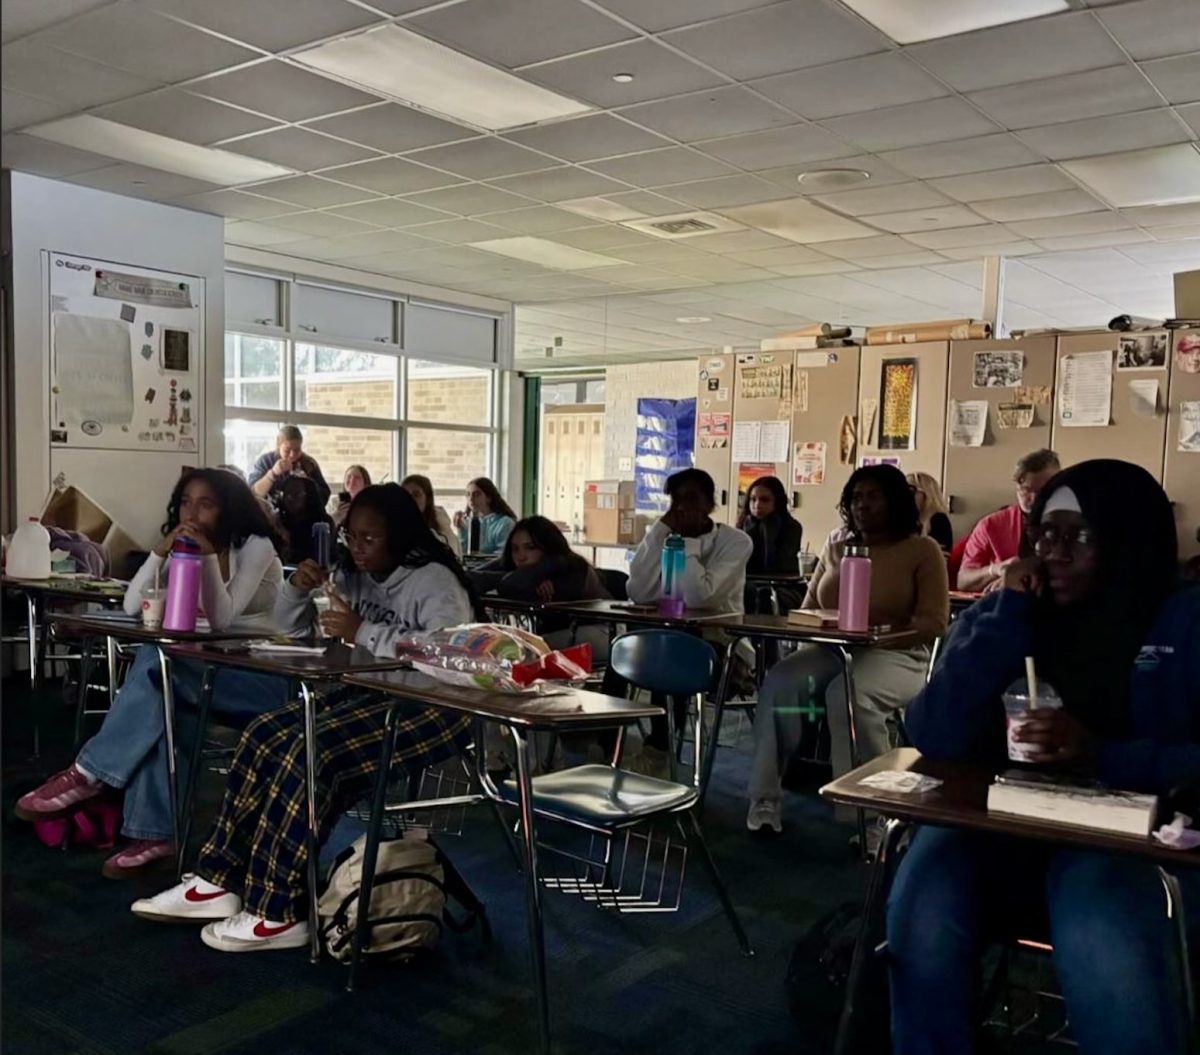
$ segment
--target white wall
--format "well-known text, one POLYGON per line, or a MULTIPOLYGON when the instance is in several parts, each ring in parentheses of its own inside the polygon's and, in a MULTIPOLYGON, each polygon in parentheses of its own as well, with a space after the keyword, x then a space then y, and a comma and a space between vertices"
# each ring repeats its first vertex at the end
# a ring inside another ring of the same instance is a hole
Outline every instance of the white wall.
POLYGON ((605 479, 633 479, 632 467, 622 468, 622 459, 632 459, 635 451, 636 437, 637 400, 643 398, 687 399, 696 397, 696 359, 610 366, 605 371, 605 479))
POLYGON ((37 514, 55 475, 61 472, 98 502, 143 546, 153 541, 164 518, 167 499, 182 466, 221 459, 223 422, 224 232, 221 218, 14 172, 11 176, 12 305, 14 343, 13 381, 16 515, 37 514), (49 319, 43 251, 61 252, 119 264, 156 269, 204 278, 206 289, 203 407, 204 435, 195 454, 70 450, 49 448, 49 319))

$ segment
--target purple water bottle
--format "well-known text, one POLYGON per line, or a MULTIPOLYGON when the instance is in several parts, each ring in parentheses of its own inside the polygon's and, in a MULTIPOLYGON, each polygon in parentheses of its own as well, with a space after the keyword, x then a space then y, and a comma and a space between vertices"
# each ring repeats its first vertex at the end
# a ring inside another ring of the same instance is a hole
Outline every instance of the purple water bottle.
POLYGON ((164 630, 188 632, 195 632, 200 591, 203 557, 196 542, 187 537, 178 537, 174 542, 169 561, 169 570, 162 626, 164 630))
POLYGON ((839 578, 838 628, 843 631, 863 633, 869 629, 869 612, 871 585, 871 563, 867 547, 859 545, 849 545, 840 563, 839 578))

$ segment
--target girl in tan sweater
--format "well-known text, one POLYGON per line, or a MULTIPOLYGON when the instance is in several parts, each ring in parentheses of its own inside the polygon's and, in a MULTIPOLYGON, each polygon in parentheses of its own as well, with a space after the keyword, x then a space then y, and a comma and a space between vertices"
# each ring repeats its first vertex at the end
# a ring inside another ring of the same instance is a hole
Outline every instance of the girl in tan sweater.
MULTIPOLYGON (((894 466, 880 465, 859 468, 848 480, 839 504, 845 526, 827 539, 809 585, 803 608, 838 608, 841 558, 850 543, 867 545, 871 562, 870 624, 913 628, 919 637, 916 644, 899 649, 861 648, 854 650, 855 721, 860 763, 877 756, 889 748, 888 719, 903 708, 924 684, 931 643, 945 632, 949 615, 948 581, 945 557, 935 540, 922 535, 916 503, 904 475, 894 466)), ((759 693, 755 722, 755 747, 749 790, 748 829, 781 831, 781 775, 801 736, 800 706, 812 696, 825 700, 835 776, 851 768, 847 698, 841 664, 831 651, 820 645, 802 645, 794 654, 771 669, 759 693)))

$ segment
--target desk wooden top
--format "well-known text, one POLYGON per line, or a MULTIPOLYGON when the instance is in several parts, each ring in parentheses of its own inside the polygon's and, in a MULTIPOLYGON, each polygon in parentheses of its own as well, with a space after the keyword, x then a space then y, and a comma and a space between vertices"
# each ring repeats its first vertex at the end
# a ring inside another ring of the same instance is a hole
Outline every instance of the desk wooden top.
POLYGON ((911 747, 892 750, 821 788, 821 796, 843 805, 872 810, 888 817, 1055 843, 1062 846, 1134 855, 1177 867, 1200 867, 1200 850, 1184 851, 1169 850, 1151 839, 998 814, 990 814, 985 806, 992 775, 979 767, 958 763, 942 763, 925 760, 911 747), (911 771, 942 779, 943 785, 921 795, 891 791, 861 785, 861 779, 873 773, 890 770, 911 771))
POLYGON ((515 726, 536 729, 574 729, 609 726, 664 713, 660 707, 574 688, 566 688, 552 695, 501 693, 450 685, 415 671, 405 670, 379 674, 355 674, 344 678, 345 683, 410 700, 515 726))
POLYGON ((122 604, 127 584, 119 580, 105 578, 53 576, 43 580, 18 579, 6 576, 1 580, 3 587, 51 598, 83 602, 91 602, 110 606, 122 604))
POLYGON ((76 633, 101 635, 138 643, 169 644, 187 642, 201 642, 261 638, 270 634, 270 629, 260 625, 256 627, 235 626, 220 630, 174 631, 161 628, 151 630, 143 626, 140 617, 130 617, 123 612, 82 614, 55 612, 48 617, 55 624, 76 633))
POLYGON ((914 631, 906 629, 884 631, 876 629, 861 633, 840 630, 836 627, 815 627, 791 623, 785 615, 755 614, 725 616, 708 624, 724 630, 728 635, 792 640, 800 642, 871 647, 906 647, 917 643, 918 638, 914 631))
POLYGON ((189 659, 208 664, 257 671, 310 681, 337 679, 349 674, 398 670, 407 662, 396 657, 376 656, 367 649, 338 642, 330 642, 321 653, 287 653, 250 649, 245 641, 233 640, 222 642, 190 643, 173 645, 166 650, 172 658, 189 659))

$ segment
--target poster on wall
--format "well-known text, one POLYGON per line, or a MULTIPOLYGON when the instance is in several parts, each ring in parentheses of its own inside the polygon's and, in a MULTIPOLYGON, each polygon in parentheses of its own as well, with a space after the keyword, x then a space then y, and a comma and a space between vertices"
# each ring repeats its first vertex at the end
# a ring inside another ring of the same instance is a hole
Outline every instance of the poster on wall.
POLYGON ((1182 401, 1179 406, 1179 419, 1178 450, 1182 452, 1200 453, 1200 401, 1182 401))
POLYGON ((979 447, 983 445, 986 431, 989 404, 987 400, 951 400, 948 425, 948 442, 951 447, 979 447))
POLYGON ((1018 387, 1023 383, 1024 353, 1018 349, 1004 351, 981 351, 975 353, 973 365, 973 388, 1007 388, 1018 387))
POLYGON ((914 446, 916 419, 917 360, 913 358, 883 359, 881 370, 879 439, 876 446, 882 450, 911 450, 914 446))
POLYGON ((1057 393, 1059 424, 1064 427, 1106 427, 1110 424, 1112 381, 1112 353, 1108 350, 1064 355, 1060 361, 1060 376, 1057 393))
POLYGON ((1181 372, 1189 374, 1200 374, 1200 333, 1179 334, 1176 339, 1175 358, 1175 365, 1181 372))
POLYGON ((1116 359, 1116 369, 1121 370, 1166 369, 1168 334, 1164 331, 1157 332, 1125 335, 1120 336, 1116 359))
POLYGON ((697 433, 700 449, 723 449, 729 447, 732 415, 728 413, 700 412, 697 419, 697 433))
POLYGON ((205 279, 54 253, 46 254, 48 264, 50 379, 50 442, 53 447, 128 450, 197 452, 203 435, 202 411, 205 279))
POLYGON ((696 399, 679 400, 644 398, 637 401, 637 425, 634 468, 637 511, 663 513, 669 501, 663 491, 668 476, 692 465, 694 442, 696 434, 696 399))
POLYGON ((826 442, 810 441, 794 443, 793 470, 793 485, 798 486, 822 485, 825 481, 827 446, 826 442))
POLYGON ((759 462, 737 463, 737 490, 740 499, 744 499, 753 483, 761 477, 775 476, 775 467, 774 463, 759 462))

